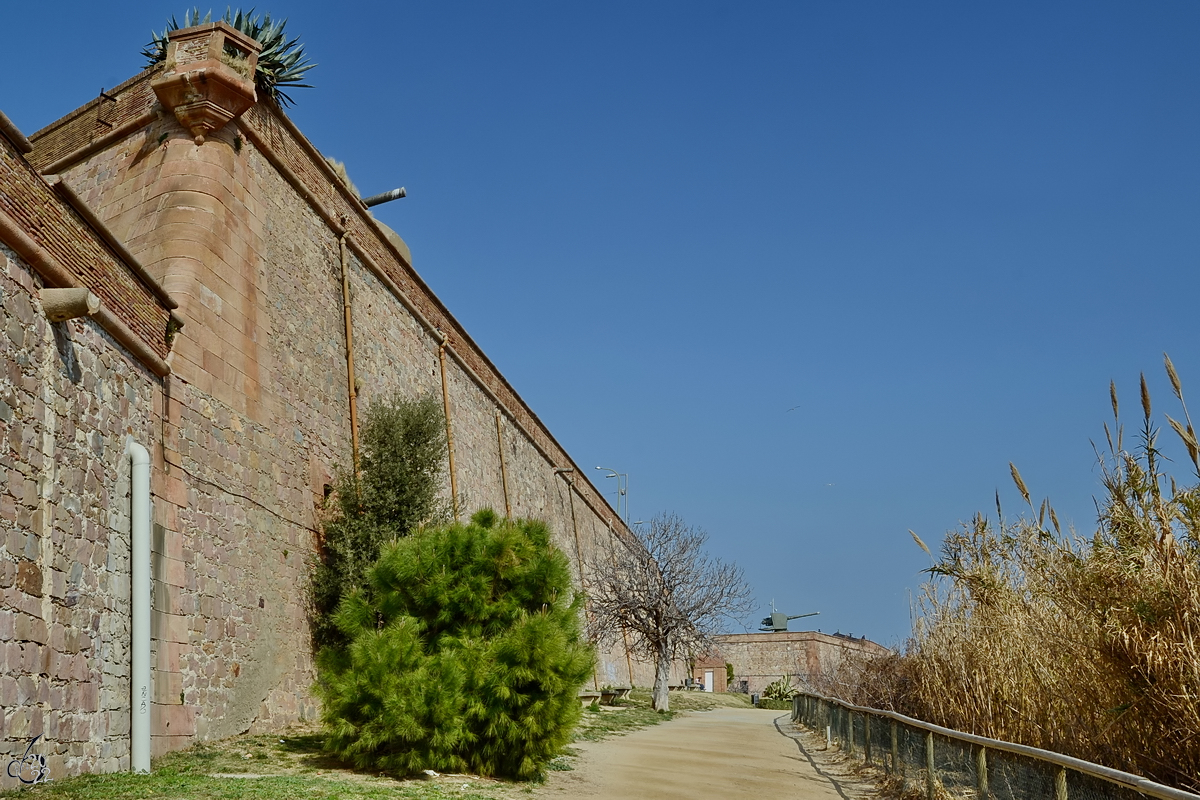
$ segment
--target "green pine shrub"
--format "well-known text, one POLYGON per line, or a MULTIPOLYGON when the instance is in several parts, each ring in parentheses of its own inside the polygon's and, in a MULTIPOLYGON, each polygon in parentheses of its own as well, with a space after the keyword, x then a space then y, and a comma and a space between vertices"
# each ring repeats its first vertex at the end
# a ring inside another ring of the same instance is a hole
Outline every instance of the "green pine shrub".
POLYGON ((332 620, 340 602, 356 590, 368 590, 365 577, 378 558, 384 545, 423 524, 440 524, 450 519, 446 502, 438 496, 447 459, 446 425, 441 405, 430 395, 411 401, 395 396, 368 406, 360 434, 361 451, 358 475, 351 469, 338 469, 333 493, 331 515, 324 525, 322 546, 311 569, 312 634, 314 649, 347 644, 332 620))
POLYGON ((468 524, 421 528, 385 546, 377 563, 367 574, 367 591, 356 591, 343 601, 332 621, 348 645, 327 647, 319 654, 317 694, 322 698, 328 751, 360 768, 406 774, 425 769, 526 779, 538 778, 567 742, 581 713, 577 692, 592 671, 593 655, 579 625, 582 597, 572 592, 568 559, 551 544, 548 531, 541 522, 502 519, 488 509, 478 512, 468 524))

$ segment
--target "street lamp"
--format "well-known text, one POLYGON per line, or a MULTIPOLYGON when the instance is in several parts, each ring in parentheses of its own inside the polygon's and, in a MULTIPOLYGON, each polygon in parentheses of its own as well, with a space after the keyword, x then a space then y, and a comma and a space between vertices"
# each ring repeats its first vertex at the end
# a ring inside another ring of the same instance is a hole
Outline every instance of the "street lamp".
POLYGON ((606 477, 615 477, 617 480, 617 514, 628 524, 628 473, 621 473, 609 468, 598 466, 595 468, 609 473, 606 477), (624 515, 621 509, 622 497, 624 500, 624 515))

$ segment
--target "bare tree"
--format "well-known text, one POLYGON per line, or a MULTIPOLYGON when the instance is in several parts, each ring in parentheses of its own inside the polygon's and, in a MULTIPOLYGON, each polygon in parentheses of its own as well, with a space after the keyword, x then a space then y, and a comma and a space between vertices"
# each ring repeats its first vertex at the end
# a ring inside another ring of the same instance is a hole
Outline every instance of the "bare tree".
POLYGON ((669 709, 668 682, 671 662, 680 657, 693 657, 712 649, 712 636, 720 631, 724 619, 741 617, 751 610, 750 589, 739 566, 709 556, 703 548, 708 537, 703 530, 688 525, 675 514, 660 514, 646 526, 589 560, 587 565, 590 624, 595 641, 609 644, 624 632, 630 639, 630 646, 655 663, 655 681, 652 704, 655 710, 669 709))

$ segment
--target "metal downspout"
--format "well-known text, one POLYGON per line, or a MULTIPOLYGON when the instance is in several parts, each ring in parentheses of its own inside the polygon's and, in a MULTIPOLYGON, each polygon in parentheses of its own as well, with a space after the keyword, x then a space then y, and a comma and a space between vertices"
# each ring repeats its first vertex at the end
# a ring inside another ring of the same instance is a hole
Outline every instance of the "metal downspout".
POLYGON ((148 450, 129 436, 126 451, 131 463, 131 711, 130 764, 132 772, 149 772, 151 743, 150 621, 151 611, 151 539, 150 460, 148 450))

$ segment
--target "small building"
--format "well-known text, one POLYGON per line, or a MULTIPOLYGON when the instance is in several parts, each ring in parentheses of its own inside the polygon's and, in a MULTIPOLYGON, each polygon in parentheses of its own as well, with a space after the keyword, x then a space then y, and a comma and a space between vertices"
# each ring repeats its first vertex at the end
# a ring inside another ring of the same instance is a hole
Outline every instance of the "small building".
POLYGON ((700 658, 695 659, 692 665, 692 675, 693 685, 698 688, 703 686, 703 691, 710 692, 727 692, 728 688, 726 659, 719 653, 713 653, 700 658))

